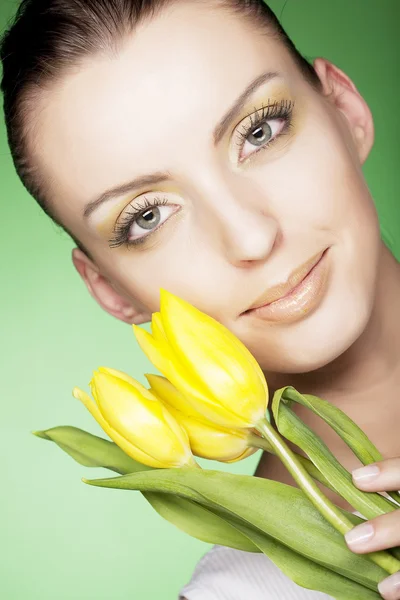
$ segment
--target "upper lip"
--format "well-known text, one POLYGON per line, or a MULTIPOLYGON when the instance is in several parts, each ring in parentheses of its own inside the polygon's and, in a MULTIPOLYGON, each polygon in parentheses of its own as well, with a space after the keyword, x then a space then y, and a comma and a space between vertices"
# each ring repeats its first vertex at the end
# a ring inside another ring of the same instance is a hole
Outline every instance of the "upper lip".
POLYGON ((326 250, 325 250, 315 255, 293 271, 289 276, 285 282, 271 287, 250 306, 245 312, 262 307, 282 298, 287 295, 296 287, 297 287, 310 272, 315 267, 322 257, 326 250))

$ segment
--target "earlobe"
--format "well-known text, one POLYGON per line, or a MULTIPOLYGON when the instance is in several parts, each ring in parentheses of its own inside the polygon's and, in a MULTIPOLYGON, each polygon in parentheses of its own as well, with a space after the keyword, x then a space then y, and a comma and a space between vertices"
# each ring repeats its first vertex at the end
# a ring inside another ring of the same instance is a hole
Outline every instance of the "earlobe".
POLYGON ((133 302, 128 300, 118 293, 111 284, 100 272, 96 264, 89 258, 79 248, 74 248, 72 252, 72 261, 75 267, 85 284, 90 294, 105 311, 116 318, 129 324, 134 324, 138 325, 147 322, 151 320, 151 313, 140 307, 136 307, 133 302))
POLYGON ((313 64, 315 70, 321 82, 323 90, 323 94, 328 97, 345 118, 361 163, 362 165, 367 158, 372 148, 374 141, 374 126, 372 114, 364 98, 361 96, 352 80, 340 69, 329 61, 323 58, 316 58, 313 64))

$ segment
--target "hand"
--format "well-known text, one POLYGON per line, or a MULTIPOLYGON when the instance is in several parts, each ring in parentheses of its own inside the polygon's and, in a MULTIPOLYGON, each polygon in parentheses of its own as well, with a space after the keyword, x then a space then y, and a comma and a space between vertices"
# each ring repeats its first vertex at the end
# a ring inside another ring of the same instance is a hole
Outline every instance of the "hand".
MULTIPOLYGON (((378 517, 356 527, 345 536, 348 547, 355 553, 361 554, 393 548, 400 545, 400 510, 395 511, 378 517)), ((392 458, 353 471, 353 483, 361 490, 368 492, 400 491, 400 458, 392 458)), ((400 600, 400 572, 388 577, 379 584, 379 591, 384 600, 400 600)))

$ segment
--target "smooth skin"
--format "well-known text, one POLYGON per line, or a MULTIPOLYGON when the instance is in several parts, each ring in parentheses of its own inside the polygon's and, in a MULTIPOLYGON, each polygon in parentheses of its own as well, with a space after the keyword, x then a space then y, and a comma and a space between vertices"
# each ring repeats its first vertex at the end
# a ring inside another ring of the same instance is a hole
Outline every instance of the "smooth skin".
MULTIPOLYGON (((171 7, 126 38, 117 51, 89 57, 40 95, 34 108, 30 144, 48 192, 49 201, 58 218, 89 251, 91 258, 76 248, 71 259, 93 298, 111 315, 129 324, 146 322, 159 307, 159 289, 164 288, 197 306, 232 330, 253 353, 266 374, 271 391, 289 383, 303 392, 320 396, 344 410, 363 429, 387 460, 378 479, 357 480, 357 485, 373 490, 400 488, 400 440, 396 423, 400 423, 400 318, 400 265, 381 240, 377 212, 361 169, 375 141, 373 119, 368 106, 349 77, 325 58, 313 61, 323 89, 319 94, 307 83, 284 46, 247 21, 207 3, 184 2, 171 7), (318 307, 291 323, 272 323, 246 311, 270 287, 285 281, 293 270, 326 248, 329 262, 329 284, 318 307), (266 121, 262 148, 248 132, 257 114, 270 104, 291 107, 291 115, 266 121), (133 245, 116 245, 115 234, 133 213, 157 201, 162 203, 125 231, 133 245), (230 110, 252 82, 257 84, 237 111, 230 110), (103 194, 120 185, 126 186, 113 196, 103 194), (141 177, 138 188, 127 183, 141 177), (136 240, 149 235, 140 246, 136 240), (160 222, 151 232, 151 223, 160 222)), ((375 533, 369 542, 347 543, 355 553, 387 548, 400 543, 400 510, 371 522, 375 533)), ((327 427, 300 407, 297 412, 320 435, 345 467, 352 471, 360 466, 346 446, 327 427)), ((280 462, 264 453, 256 474, 292 483, 280 462)), ((400 598, 399 574, 384 581, 380 594, 388 600, 400 598)))

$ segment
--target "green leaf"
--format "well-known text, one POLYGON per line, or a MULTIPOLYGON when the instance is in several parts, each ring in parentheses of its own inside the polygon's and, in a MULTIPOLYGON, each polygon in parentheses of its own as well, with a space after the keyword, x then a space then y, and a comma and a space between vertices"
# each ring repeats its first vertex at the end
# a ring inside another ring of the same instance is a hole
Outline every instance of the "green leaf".
POLYGON ((380 594, 338 574, 304 557, 274 540, 270 537, 266 535, 261 535, 258 531, 241 525, 236 526, 253 541, 264 554, 268 556, 275 565, 286 575, 299 586, 312 590, 317 590, 327 594, 337 600, 377 600, 381 598, 380 594))
POLYGON ((136 461, 123 452, 115 443, 89 433, 81 429, 70 426, 59 426, 47 430, 32 432, 38 437, 54 442, 63 450, 81 465, 89 467, 103 467, 122 474, 151 470, 152 468, 136 461))
POLYGON ((155 510, 164 518, 186 533, 204 542, 226 546, 237 549, 250 552, 260 552, 260 549, 255 545, 237 529, 230 524, 228 519, 223 518, 208 508, 197 503, 197 502, 169 494, 153 492, 144 492, 143 494, 155 510))
MULTIPOLYGON (((361 428, 341 410, 325 400, 310 394, 301 394, 290 386, 285 388, 284 395, 285 399, 293 401, 303 405, 311 410, 321 418, 334 430, 349 447, 362 464, 366 465, 383 460, 382 455, 361 428)), ((397 492, 388 493, 396 503, 400 503, 400 494, 397 492)))
POLYGON ((158 513, 184 531, 196 538, 209 543, 221 544, 221 528, 224 533, 222 544, 237 548, 237 534, 243 534, 243 541, 242 550, 253 552, 262 552, 267 555, 276 566, 299 586, 309 589, 321 591, 339 600, 374 600, 381 598, 379 594, 324 567, 302 556, 257 530, 243 524, 240 520, 226 515, 222 518, 211 510, 198 504, 170 494, 147 492, 146 497, 158 513), (232 544, 225 543, 233 533, 232 544))
MULTIPOLYGON (((387 499, 376 493, 369 493, 363 492, 354 486, 351 475, 341 464, 331 452, 321 438, 314 433, 290 408, 283 394, 286 393, 287 388, 283 388, 275 393, 273 398, 272 407, 276 425, 281 435, 302 449, 337 492, 341 496, 353 507, 368 519, 396 510, 396 506, 387 499)), ((295 400, 291 398, 290 403, 295 400)))
MULTIPOLYGON (((161 516, 185 532, 205 542, 218 544, 246 551, 259 552, 258 548, 246 537, 221 518, 195 502, 182 498, 169 496, 152 492, 146 493, 142 493, 146 499, 161 516)), ((128 456, 114 443, 75 427, 69 426, 60 426, 44 431, 33 432, 36 436, 54 442, 80 464, 89 467, 99 467, 106 468, 121 474, 153 470, 152 468, 136 461, 128 456)))
MULTIPOLYGON (((143 495, 162 517, 190 535, 205 542, 218 544, 252 552, 265 552, 278 567, 298 584, 311 589, 318 589, 340 600, 374 599, 379 597, 374 592, 327 569, 302 556, 258 530, 246 524, 239 518, 217 508, 213 509, 197 501, 203 496, 194 494, 197 499, 193 500, 170 493, 151 491, 143 491, 143 495)), ((89 467, 104 467, 120 473, 132 473, 142 471, 152 472, 151 468, 136 462, 128 456, 114 443, 74 427, 57 427, 41 432, 35 432, 39 437, 53 441, 79 463, 89 467)), ((348 515, 356 524, 361 521, 356 516, 348 515)), ((374 584, 368 581, 369 588, 374 584)))
MULTIPOLYGON (((198 469, 183 468, 158 470, 107 479, 100 479, 86 482, 95 486, 170 494, 191 500, 217 513, 232 522, 232 518, 270 537, 308 559, 336 572, 375 591, 377 583, 386 577, 387 573, 369 560, 368 555, 356 555, 348 549, 343 537, 321 516, 300 490, 277 482, 250 476, 232 474, 216 471, 205 471, 198 469)), ((356 516, 345 513, 354 523, 356 516)))

